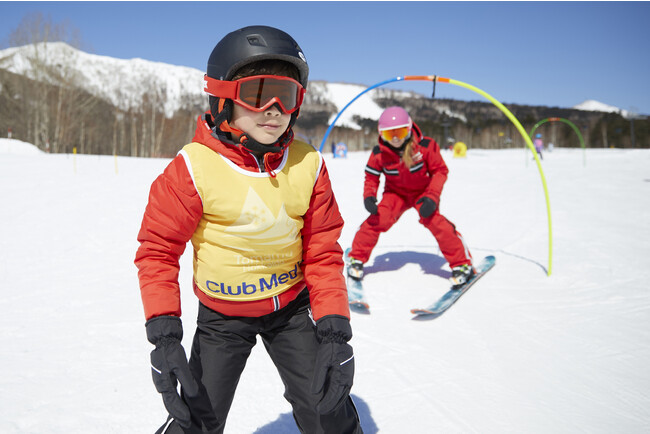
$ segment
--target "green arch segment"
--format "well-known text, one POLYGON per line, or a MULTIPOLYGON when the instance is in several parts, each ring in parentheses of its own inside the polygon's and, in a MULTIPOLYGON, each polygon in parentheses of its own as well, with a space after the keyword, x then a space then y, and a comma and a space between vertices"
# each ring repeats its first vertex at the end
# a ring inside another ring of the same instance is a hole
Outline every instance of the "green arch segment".
POLYGON ((582 135, 576 125, 567 119, 558 117, 551 117, 541 120, 534 125, 529 134, 529 136, 532 140, 534 132, 537 130, 538 127, 547 122, 551 122, 558 121, 562 122, 570 126, 578 136, 581 146, 583 150, 583 165, 586 165, 586 148, 584 140, 582 135))

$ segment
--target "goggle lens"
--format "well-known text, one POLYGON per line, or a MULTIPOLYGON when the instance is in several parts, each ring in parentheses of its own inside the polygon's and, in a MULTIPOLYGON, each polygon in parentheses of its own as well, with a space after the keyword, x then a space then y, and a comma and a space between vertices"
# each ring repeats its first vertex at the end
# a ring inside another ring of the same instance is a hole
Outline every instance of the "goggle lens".
POLYGON ((399 127, 399 128, 384 130, 380 132, 381 136, 385 141, 389 142, 396 138, 400 140, 404 139, 408 136, 410 132, 410 128, 406 127, 399 127))
POLYGON ((300 85, 296 82, 282 79, 272 78, 251 77, 245 81, 239 81, 238 100, 253 110, 267 109, 276 98, 286 113, 292 111, 300 104, 299 93, 299 89, 300 85))

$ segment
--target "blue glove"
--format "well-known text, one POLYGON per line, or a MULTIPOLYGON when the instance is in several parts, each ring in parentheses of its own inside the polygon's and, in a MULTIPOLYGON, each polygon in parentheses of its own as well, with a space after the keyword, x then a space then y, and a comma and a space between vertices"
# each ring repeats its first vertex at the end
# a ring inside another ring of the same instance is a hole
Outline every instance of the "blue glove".
POLYGON ((318 320, 316 324, 317 337, 320 343, 316 358, 314 374, 310 391, 315 394, 325 391, 322 398, 317 406, 317 411, 321 414, 328 414, 338 409, 346 400, 353 384, 354 370, 354 359, 352 347, 347 343, 353 335, 348 318, 335 315, 328 315, 318 320))
POLYGON ((181 384, 184 394, 190 397, 197 396, 199 391, 198 385, 191 373, 184 349, 181 344, 183 333, 182 324, 180 318, 172 316, 159 316, 149 320, 145 325, 148 340, 157 347, 151 352, 151 364, 153 381, 158 392, 162 394, 164 404, 169 414, 184 428, 189 428, 191 424, 190 410, 177 392, 177 380, 181 384))

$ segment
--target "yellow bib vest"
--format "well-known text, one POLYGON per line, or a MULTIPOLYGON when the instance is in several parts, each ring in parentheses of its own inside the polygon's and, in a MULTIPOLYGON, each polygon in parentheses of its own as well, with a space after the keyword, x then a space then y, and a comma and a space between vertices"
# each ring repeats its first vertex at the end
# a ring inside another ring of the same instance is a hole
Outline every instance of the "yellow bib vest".
POLYGON ((188 144, 181 151, 203 203, 203 215, 191 239, 194 249, 193 265, 195 282, 199 289, 211 297, 232 301, 249 301, 269 298, 283 292, 302 280, 300 265, 302 258, 302 238, 303 216, 308 210, 312 192, 322 164, 322 157, 312 146, 295 140, 285 151, 284 157, 273 179, 269 174, 246 171, 220 154, 204 145, 197 143, 188 144))

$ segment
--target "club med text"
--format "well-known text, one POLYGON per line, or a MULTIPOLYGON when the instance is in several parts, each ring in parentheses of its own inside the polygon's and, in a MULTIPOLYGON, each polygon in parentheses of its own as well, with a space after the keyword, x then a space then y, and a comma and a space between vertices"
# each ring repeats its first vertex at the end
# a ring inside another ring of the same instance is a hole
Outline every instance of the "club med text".
POLYGON ((298 269, 299 263, 296 263, 293 269, 288 272, 280 274, 275 273, 266 278, 264 277, 260 278, 258 282, 254 283, 243 282, 239 285, 234 286, 225 284, 222 282, 216 282, 209 280, 206 281, 206 287, 210 292, 233 296, 248 296, 256 294, 256 293, 274 289, 279 285, 283 285, 298 278, 298 269))

